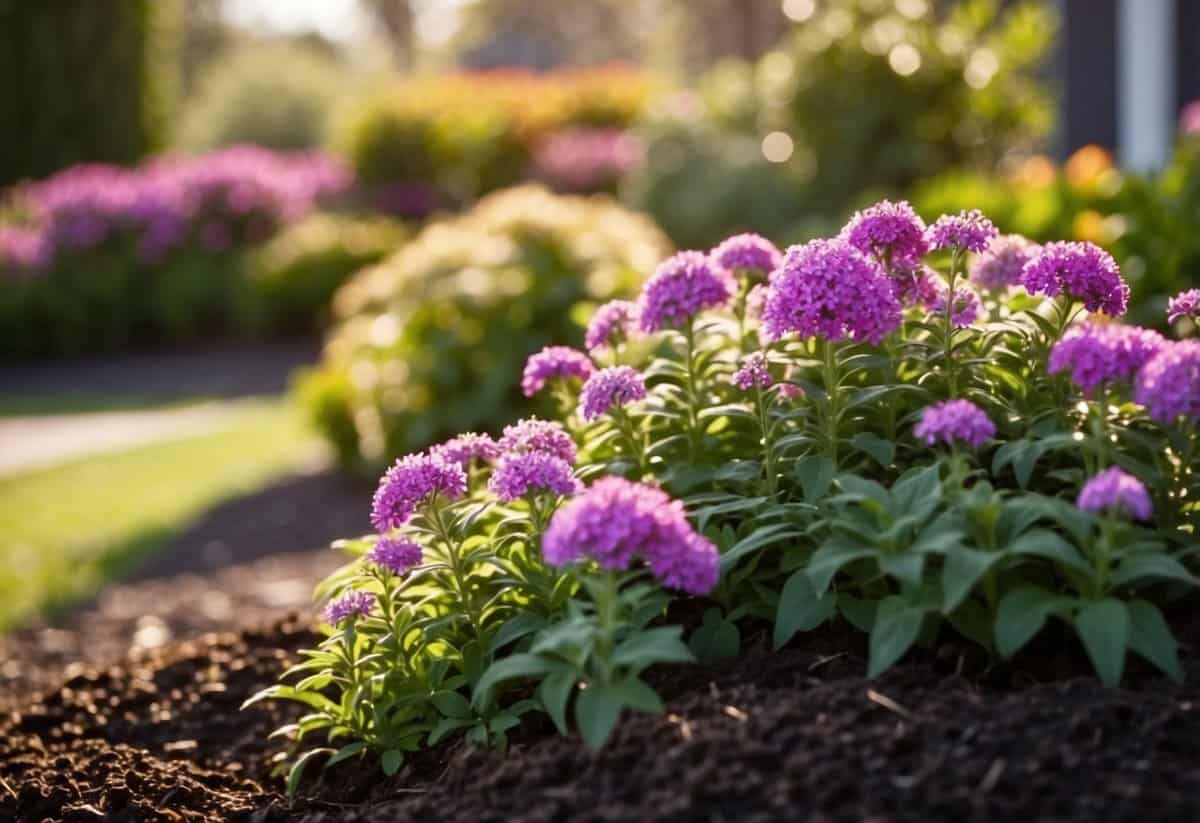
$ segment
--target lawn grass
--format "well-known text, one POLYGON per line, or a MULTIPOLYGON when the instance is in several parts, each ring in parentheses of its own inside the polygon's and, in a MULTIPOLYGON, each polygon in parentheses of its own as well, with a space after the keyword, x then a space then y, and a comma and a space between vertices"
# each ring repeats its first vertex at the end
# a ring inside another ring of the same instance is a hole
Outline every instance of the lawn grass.
POLYGON ((53 611, 97 591, 104 582, 128 569, 138 558, 155 549, 209 508, 230 498, 259 490, 311 458, 313 445, 299 411, 281 399, 252 403, 219 431, 84 459, 0 478, 0 632, 38 611, 53 611))

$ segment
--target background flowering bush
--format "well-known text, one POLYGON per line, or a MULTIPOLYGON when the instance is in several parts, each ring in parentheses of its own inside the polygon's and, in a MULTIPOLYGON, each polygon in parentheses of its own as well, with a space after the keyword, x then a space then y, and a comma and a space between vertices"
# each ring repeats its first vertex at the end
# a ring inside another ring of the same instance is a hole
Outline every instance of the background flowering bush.
POLYGON ((5 328, 4 351, 19 354, 89 350, 141 340, 182 339, 236 329, 239 311, 249 297, 236 260, 242 250, 270 239, 276 231, 346 192, 352 181, 347 171, 324 154, 272 152, 252 147, 237 147, 194 158, 163 158, 134 169, 97 165, 74 166, 52 177, 17 189, 10 198, 16 220, 0 226, 0 327, 5 328))
POLYGON ((906 205, 885 203, 856 215, 840 235, 778 252, 763 238, 735 237, 711 253, 682 252, 661 263, 636 300, 599 307, 587 356, 560 347, 530 352, 526 388, 559 399, 557 420, 528 419, 509 427, 496 443, 474 433, 400 460, 382 477, 371 514, 376 535, 343 544, 356 558, 318 588, 330 601, 328 638, 276 686, 257 697, 301 700, 315 711, 288 731, 298 745, 292 785, 312 757, 334 763, 373 748, 391 773, 409 751, 462 731, 470 741, 502 747, 525 713, 543 711, 564 734, 575 726, 589 746, 601 746, 625 710, 662 711, 662 702, 642 674, 651 665, 736 656, 744 633, 768 622, 777 647, 829 621, 843 620, 869 635, 868 674, 879 674, 914 649, 954 641, 1008 660, 1040 635, 1078 644, 1106 684, 1119 684, 1131 653, 1175 680, 1183 676, 1164 608, 1195 587, 1200 397, 1200 345, 1120 324, 1125 284, 1110 257, 1086 243, 1030 247, 1016 285, 989 289, 965 323, 950 304, 935 310, 906 289, 915 266, 946 294, 965 287, 971 271, 1012 242, 978 211, 946 215, 928 227, 906 205), (704 621, 680 624, 670 603, 703 597, 704 621), (308 748, 315 730, 342 746, 308 748), (767 292, 755 310, 749 297, 757 287, 767 292))
POLYGON ((635 290, 642 273, 666 252, 667 241, 648 221, 607 201, 555 196, 536 186, 492 195, 463 216, 433 224, 389 259, 360 273, 336 295, 334 309, 339 322, 326 343, 324 365, 302 382, 301 391, 318 425, 346 462, 377 462, 467 430, 497 430, 534 406, 522 393, 519 379, 526 355, 552 342, 580 343, 585 319, 576 308, 635 290))

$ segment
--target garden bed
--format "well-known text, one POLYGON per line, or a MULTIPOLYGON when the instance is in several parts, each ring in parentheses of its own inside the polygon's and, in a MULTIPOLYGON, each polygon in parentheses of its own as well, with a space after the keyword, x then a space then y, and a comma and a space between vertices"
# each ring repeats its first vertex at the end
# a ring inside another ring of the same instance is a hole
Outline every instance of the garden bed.
MULTIPOLYGON (((125 600, 159 599, 159 620, 188 639, 114 660, 101 659, 91 650, 128 648, 132 629, 107 607, 76 616, 59 634, 84 639, 74 662, 47 651, 35 631, 8 638, 5 657, 25 664, 22 677, 8 679, 0 704, 10 712, 0 725, 0 818, 18 820, 532 820, 826 820, 830 821, 1107 820, 1194 821, 1200 814, 1200 664, 1189 645, 1183 651, 1187 685, 1177 686, 1141 667, 1130 670, 1124 690, 1105 689, 1088 671, 1086 661, 1052 636, 1011 666, 980 670, 983 658, 955 645, 919 653, 876 680, 864 679, 864 640, 837 625, 802 637, 775 654, 764 637, 748 637, 746 654, 734 664, 674 667, 649 677, 668 703, 663 716, 626 715, 607 747, 594 756, 575 738, 559 738, 546 720, 524 724, 506 757, 452 740, 415 757, 393 778, 384 778, 374 761, 335 770, 324 784, 313 773, 290 805, 271 769, 282 745, 266 739, 269 731, 299 715, 299 707, 274 701, 239 711, 243 699, 275 681, 286 660, 316 641, 307 615, 285 617, 261 600, 261 583, 319 575, 331 558, 316 552, 272 559, 209 579, 189 577, 120 589, 125 600), (230 619, 203 621, 197 604, 218 590, 231 600, 230 619)), ((1200 616, 1176 615, 1179 637, 1197 637, 1200 616)))

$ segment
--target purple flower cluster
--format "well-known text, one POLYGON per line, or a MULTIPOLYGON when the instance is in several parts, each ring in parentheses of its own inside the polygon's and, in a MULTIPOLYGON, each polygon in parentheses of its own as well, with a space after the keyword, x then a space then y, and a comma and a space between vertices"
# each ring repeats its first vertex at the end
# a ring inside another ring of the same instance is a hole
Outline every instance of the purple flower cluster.
POLYGON ((916 437, 931 446, 940 441, 947 445, 962 443, 978 449, 995 435, 997 428, 983 410, 969 401, 958 399, 945 401, 925 409, 921 419, 913 431, 916 437))
MULTIPOLYGON (((969 288, 961 287, 955 289, 953 306, 951 308, 951 320, 955 328, 961 329, 969 326, 976 321, 982 312, 982 304, 976 292, 969 288)), ((949 289, 942 284, 934 301, 929 304, 929 310, 934 315, 940 317, 945 314, 947 307, 946 303, 949 289)))
POLYGON ((528 418, 505 427, 498 443, 501 453, 518 453, 543 452, 561 459, 573 467, 577 458, 577 447, 571 437, 559 423, 535 418, 528 418))
POLYGON ((1195 321, 1200 321, 1200 289, 1191 289, 1182 292, 1170 299, 1168 306, 1168 322, 1173 323, 1180 319, 1187 317, 1195 321))
POLYGON ((911 267, 893 268, 890 279, 896 297, 903 306, 918 306, 929 307, 938 301, 940 292, 946 288, 938 276, 930 267, 923 265, 911 267))
POLYGON ((18 191, 15 199, 30 217, 29 224, 0 242, 0 262, 37 270, 49 269, 62 254, 87 251, 111 239, 125 238, 132 242, 142 260, 153 264, 180 246, 192 243, 209 252, 220 252, 239 240, 262 240, 279 226, 303 216, 322 200, 347 191, 352 179, 347 171, 327 156, 309 153, 280 153, 242 145, 194 158, 166 157, 134 169, 100 165, 78 165, 18 191))
POLYGON ((731 279, 724 270, 714 268, 706 255, 696 251, 685 251, 678 253, 661 263, 642 290, 638 306, 640 329, 646 333, 652 333, 667 327, 682 325, 704 310, 725 305, 733 294, 731 279))
POLYGON ((749 354, 742 359, 739 367, 732 377, 733 384, 742 391, 749 391, 752 387, 769 388, 773 382, 766 356, 763 352, 757 351, 749 354))
POLYGON ((893 202, 884 200, 866 209, 856 212, 840 233, 839 237, 861 252, 891 267, 914 267, 929 251, 925 222, 915 212, 907 201, 893 202))
POLYGON ((1110 511, 1119 512, 1139 520, 1149 520, 1152 515, 1152 505, 1150 497, 1144 485, 1135 477, 1114 466, 1100 472, 1087 481, 1078 495, 1076 504, 1080 509, 1098 514, 1110 511))
POLYGON ((1089 312, 1101 311, 1116 318, 1126 312, 1129 296, 1129 288, 1122 278, 1119 268, 1109 253, 1089 242, 1055 242, 1044 245, 1039 253, 1025 265, 1021 277, 1021 283, 1029 293, 1055 297, 1063 293, 1073 300, 1082 302, 1089 312))
POLYGON ((387 570, 396 575, 403 575, 423 561, 423 551, 420 545, 405 539, 393 538, 386 536, 380 536, 376 543, 366 556, 368 562, 387 570))
POLYGON ((615 346, 636 332, 638 321, 637 305, 631 301, 613 300, 600 306, 594 313, 585 332, 585 348, 592 353, 609 346, 615 346))
POLYGON ((593 560, 605 569, 626 570, 635 557, 643 560, 666 587, 698 595, 706 594, 715 587, 719 574, 719 556, 715 545, 695 532, 687 520, 683 504, 673 500, 662 490, 616 477, 604 477, 556 512, 544 535, 543 550, 546 561, 552 566, 561 566, 587 558, 593 560))
POLYGON ((1173 424, 1181 417, 1200 422, 1200 341, 1189 340, 1164 344, 1156 355, 1147 362, 1137 374, 1135 385, 1135 400, 1147 408, 1152 418, 1165 425, 1173 424))
POLYGON ((404 525, 418 509, 438 496, 454 501, 466 494, 467 478, 462 466, 431 454, 411 454, 399 459, 382 477, 374 496, 370 520, 377 532, 384 533, 404 525))
POLYGON ((548 346, 528 358, 522 378, 522 391, 526 397, 531 397, 541 391, 549 381, 556 379, 565 379, 578 378, 585 381, 593 372, 593 364, 586 354, 570 347, 562 346, 548 346))
POLYGON ((329 603, 325 611, 325 620, 330 624, 336 626, 346 620, 366 616, 370 614, 376 602, 376 596, 370 592, 351 590, 329 603))
POLYGON ((991 241, 998 233, 992 222, 977 208, 954 215, 949 214, 943 215, 929 228, 927 239, 931 250, 954 249, 979 253, 985 251, 991 241))
POLYGON ((788 250, 782 265, 772 277, 763 311, 763 320, 767 339, 776 340, 791 332, 796 332, 802 337, 820 337, 832 343, 852 339, 877 344, 900 325, 902 310, 888 278, 860 252, 842 240, 815 240, 788 250))
POLYGON ((620 407, 644 399, 647 391, 642 375, 634 368, 624 365, 605 368, 596 372, 584 385, 581 391, 579 408, 581 417, 587 421, 595 420, 615 406, 620 407))
POLYGON ((1024 266, 1041 250, 1039 245, 1019 235, 1001 235, 993 238, 986 249, 973 260, 970 271, 970 279, 981 288, 989 290, 999 290, 1019 284, 1024 266))
POLYGON ((610 128, 574 128, 556 132, 548 136, 535 148, 533 161, 536 175, 560 191, 575 192, 593 192, 612 185, 642 164, 645 157, 645 147, 639 136, 623 130, 610 128))
POLYGON ((1079 387, 1085 396, 1089 396, 1101 386, 1129 380, 1167 343, 1162 336, 1152 330, 1116 324, 1100 324, 1090 323, 1068 330, 1051 351, 1048 360, 1048 372, 1053 375, 1069 369, 1072 382, 1079 387))
POLYGON ((489 490, 504 502, 510 502, 528 495, 548 492, 556 495, 567 496, 578 493, 582 487, 578 480, 574 477, 571 465, 559 458, 544 452, 506 454, 499 461, 488 483, 489 490))
POLYGON ((473 460, 490 463, 500 456, 500 448, 489 435, 469 432, 457 436, 431 449, 431 453, 447 462, 460 465, 466 472, 470 467, 473 460))
POLYGON ((760 279, 765 277, 777 268, 782 260, 782 255, 775 245, 762 236, 751 233, 745 233, 728 238, 711 251, 710 258, 718 267, 730 272, 752 272, 760 279))

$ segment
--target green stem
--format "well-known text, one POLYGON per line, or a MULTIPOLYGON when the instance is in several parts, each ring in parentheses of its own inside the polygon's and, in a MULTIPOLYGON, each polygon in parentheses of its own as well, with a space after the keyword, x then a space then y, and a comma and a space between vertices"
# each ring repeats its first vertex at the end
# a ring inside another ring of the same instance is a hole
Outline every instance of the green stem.
POLYGON ((615 405, 611 413, 624 437, 631 456, 635 460, 639 479, 645 475, 646 471, 644 440, 637 435, 631 416, 622 408, 615 405))
POLYGON ((686 379, 689 433, 689 453, 691 462, 695 464, 700 453, 700 426, 698 416, 698 398, 695 355, 695 339, 694 318, 689 318, 684 328, 684 333, 686 344, 686 379))
POLYGON ((958 268, 962 252, 956 247, 952 254, 948 282, 948 289, 944 314, 944 363, 946 372, 949 398, 954 398, 958 395, 957 382, 957 371, 953 355, 954 324, 953 317, 955 301, 955 292, 958 268))
POLYGON ((466 616, 482 651, 486 646, 484 642, 484 634, 480 617, 477 613, 466 579, 462 559, 459 553, 457 543, 452 537, 444 521, 440 507, 432 504, 433 518, 439 538, 444 546, 453 581, 455 592, 461 605, 461 610, 466 616))
POLYGON ((602 685, 611 685, 613 676, 612 656, 616 643, 616 633, 619 622, 619 584, 618 573, 614 570, 602 569, 595 578, 599 585, 591 587, 595 603, 598 625, 594 658, 600 670, 600 680, 602 685))
POLYGON ((840 413, 840 391, 836 358, 836 352, 832 343, 824 340, 820 342, 823 347, 823 381, 826 394, 826 440, 827 454, 836 469, 838 465, 838 433, 840 413))
POLYGON ((757 412, 762 436, 762 444, 764 452, 764 469, 768 496, 774 497, 777 489, 777 474, 775 469, 771 429, 769 417, 769 405, 765 394, 761 386, 756 383, 755 387, 757 412))

